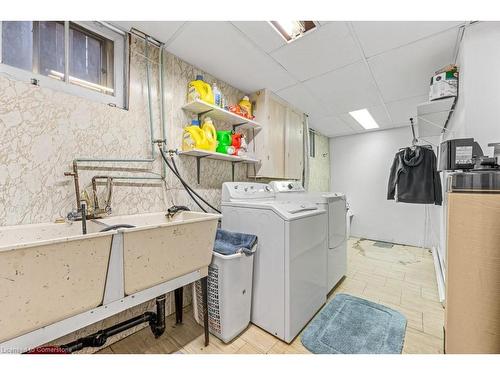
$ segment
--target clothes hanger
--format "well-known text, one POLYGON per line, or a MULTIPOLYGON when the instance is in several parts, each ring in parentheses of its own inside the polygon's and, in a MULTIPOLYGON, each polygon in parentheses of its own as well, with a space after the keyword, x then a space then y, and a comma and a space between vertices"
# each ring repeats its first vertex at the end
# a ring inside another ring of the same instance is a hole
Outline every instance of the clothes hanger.
MULTIPOLYGON (((412 133, 412 138, 411 145, 410 147, 412 151, 415 151, 417 147, 425 148, 428 149, 433 150, 433 145, 431 144, 419 144, 420 140, 416 137, 414 125, 413 118, 410 118, 410 125, 412 133)), ((403 147, 405 148, 400 148, 399 151, 402 151, 409 147, 403 147)))

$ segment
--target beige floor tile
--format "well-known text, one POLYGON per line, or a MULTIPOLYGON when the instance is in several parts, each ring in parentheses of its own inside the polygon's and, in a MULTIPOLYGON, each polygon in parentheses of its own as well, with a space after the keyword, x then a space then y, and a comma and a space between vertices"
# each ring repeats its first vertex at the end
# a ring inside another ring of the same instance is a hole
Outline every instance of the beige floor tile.
POLYGON ((422 332, 415 330, 409 327, 406 332, 403 352, 409 354, 443 354, 443 340, 434 336, 426 334, 422 332))
POLYGON ((374 269, 373 274, 376 275, 398 280, 404 280, 405 275, 404 271, 389 269, 386 264, 384 267, 379 266, 374 269))
POLYGON ((376 275, 359 271, 354 275, 353 279, 360 281, 363 281, 367 283, 367 285, 384 286, 386 281, 386 277, 376 275))
MULTIPOLYGON (((210 343, 206 348, 204 345, 204 336, 200 335, 193 340, 186 344, 183 348, 188 354, 222 354, 226 353, 218 346, 214 345, 214 341, 215 337, 211 335, 210 339, 210 343)), ((235 353, 237 349, 232 352, 235 353)))
POLYGON ((302 344, 299 339, 295 339, 291 344, 287 344, 281 341, 278 341, 268 352, 268 354, 311 354, 302 344))
POLYGON ((422 287, 421 292, 422 297, 433 301, 439 301, 439 294, 437 288, 438 287, 422 287))
POLYGON ((103 349, 96 352, 96 354, 114 354, 114 353, 110 347, 107 347, 103 349))
POLYGON ((410 308, 417 311, 434 313, 439 314, 443 314, 444 312, 443 306, 437 301, 433 301, 422 297, 421 294, 415 292, 407 289, 403 289, 401 302, 401 306, 405 307, 410 308))
POLYGON ((338 287, 337 286, 336 292, 338 293, 357 294, 362 295, 362 294, 364 290, 367 285, 368 284, 364 281, 353 278, 346 277, 338 287))
POLYGON ((236 354, 266 354, 260 350, 260 349, 249 343, 245 343, 241 348, 236 351, 236 354))
MULTIPOLYGON (((367 240, 350 239, 348 251, 348 269, 347 276, 328 297, 329 301, 341 292, 379 303, 401 312, 408 319, 403 353, 443 353, 442 327, 444 318, 444 311, 438 299, 432 254, 425 249, 401 245, 396 245, 390 249, 375 247, 373 241, 367 240)), ((103 354, 115 352, 132 353, 206 353, 227 354, 231 353, 248 354, 266 353, 273 354, 305 354, 310 352, 302 345, 299 336, 290 344, 285 343, 256 326, 252 325, 228 345, 211 335, 209 347, 204 347, 203 328, 198 325, 192 316, 192 309, 186 308, 184 314, 184 324, 176 326, 173 315, 167 318, 167 332, 156 341, 147 328, 126 338, 101 351, 103 354)))
POLYGON ((407 327, 423 332, 423 313, 418 311, 417 311, 397 305, 385 301, 381 301, 381 303, 388 307, 400 312, 400 313, 404 315, 407 320, 407 327))
POLYGON ((384 301, 399 305, 401 302, 401 292, 399 292, 393 288, 387 288, 383 286, 368 285, 364 290, 363 293, 364 296, 379 300, 380 301, 384 301))
POLYGON ((187 352, 197 354, 233 354, 238 352, 247 342, 241 337, 239 337, 227 344, 222 341, 216 337, 210 334, 209 346, 205 347, 204 342, 204 335, 201 335, 183 347, 187 352))
POLYGON ((133 354, 137 353, 146 354, 169 354, 177 351, 181 349, 181 346, 176 343, 167 333, 156 339, 152 333, 149 327, 143 329, 111 345, 110 347, 113 353, 118 354, 133 354))
POLYGON ((242 333, 241 337, 242 339, 256 347, 263 352, 267 353, 278 340, 277 338, 258 327, 252 324, 251 324, 247 330, 242 333))
POLYGON ((423 311, 423 331, 428 334, 435 336, 441 339, 445 338, 444 337, 444 333, 443 329, 444 325, 444 313, 438 313, 427 311, 423 311))

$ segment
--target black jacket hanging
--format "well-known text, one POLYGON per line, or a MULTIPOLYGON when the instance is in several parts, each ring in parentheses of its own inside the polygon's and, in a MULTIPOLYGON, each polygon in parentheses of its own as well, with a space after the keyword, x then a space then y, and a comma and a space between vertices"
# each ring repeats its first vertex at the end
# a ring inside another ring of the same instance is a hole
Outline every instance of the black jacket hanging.
POLYGON ((391 169, 388 185, 387 200, 395 199, 399 202, 442 205, 442 198, 441 181, 436 166, 436 157, 432 149, 417 146, 414 150, 408 147, 396 153, 391 169))

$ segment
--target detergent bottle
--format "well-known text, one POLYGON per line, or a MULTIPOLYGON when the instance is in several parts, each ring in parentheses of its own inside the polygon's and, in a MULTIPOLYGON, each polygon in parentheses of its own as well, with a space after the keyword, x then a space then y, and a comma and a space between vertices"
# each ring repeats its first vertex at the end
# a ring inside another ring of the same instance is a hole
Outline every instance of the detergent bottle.
POLYGON ((199 126, 200 122, 197 120, 192 120, 191 125, 184 128, 182 147, 182 151, 188 151, 194 149, 208 149, 208 145, 205 133, 199 126))
POLYGON ((222 99, 222 94, 218 87, 217 86, 215 82, 212 87, 212 89, 214 100, 214 104, 219 107, 221 107, 223 106, 222 99))
POLYGON ((245 96, 240 100, 239 105, 241 109, 242 114, 246 117, 250 119, 252 119, 252 105, 250 101, 248 96, 245 96))
POLYGON ((214 104, 214 98, 211 86, 207 83, 203 81, 203 75, 197 75, 196 80, 189 82, 188 89, 187 101, 190 102, 198 99, 210 104, 214 104))
POLYGON ((227 150, 229 146, 230 148, 232 141, 232 131, 217 131, 217 139, 218 143, 216 151, 220 153, 227 154, 227 150))
POLYGON ((206 147, 207 150, 215 152, 217 147, 217 137, 216 130, 210 117, 206 117, 203 124, 201 128, 204 133, 206 141, 206 147))

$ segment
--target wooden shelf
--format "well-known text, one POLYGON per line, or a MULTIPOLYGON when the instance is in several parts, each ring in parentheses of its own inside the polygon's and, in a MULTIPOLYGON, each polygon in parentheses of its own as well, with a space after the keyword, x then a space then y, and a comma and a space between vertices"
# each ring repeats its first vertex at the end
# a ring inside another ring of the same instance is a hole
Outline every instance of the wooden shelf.
POLYGON ((197 165, 197 179, 198 185, 200 182, 200 163, 201 159, 205 158, 209 159, 213 159, 231 162, 232 166, 232 179, 234 182, 234 168, 235 164, 239 163, 246 164, 255 164, 261 161, 256 159, 250 158, 237 156, 225 154, 205 150, 195 149, 187 151, 179 151, 179 156, 189 156, 196 157, 197 165))
POLYGON ((445 128, 451 112, 453 111, 456 97, 451 97, 422 103, 417 106, 417 115, 418 137, 426 137, 437 136, 441 134, 445 128))
POLYGON ((260 162, 258 161, 260 160, 232 155, 225 154, 204 150, 196 149, 186 151, 180 151, 179 154, 184 155, 213 159, 228 161, 235 162, 239 162, 251 164, 260 162))
POLYGON ((257 122, 244 117, 240 116, 229 111, 214 105, 205 102, 197 99, 197 100, 191 102, 186 104, 182 108, 186 111, 197 114, 199 118, 204 115, 209 115, 212 119, 222 121, 231 124, 235 130, 235 128, 246 129, 260 129, 261 125, 257 122))

